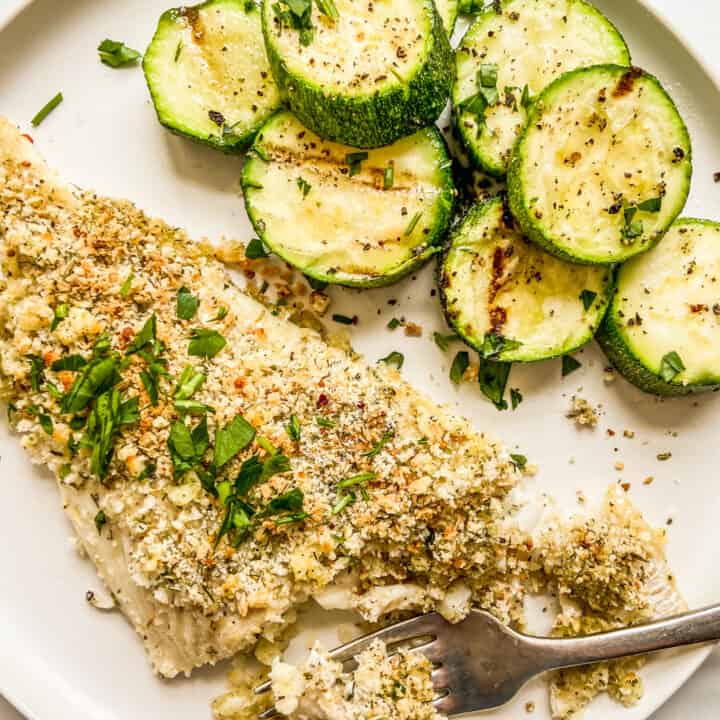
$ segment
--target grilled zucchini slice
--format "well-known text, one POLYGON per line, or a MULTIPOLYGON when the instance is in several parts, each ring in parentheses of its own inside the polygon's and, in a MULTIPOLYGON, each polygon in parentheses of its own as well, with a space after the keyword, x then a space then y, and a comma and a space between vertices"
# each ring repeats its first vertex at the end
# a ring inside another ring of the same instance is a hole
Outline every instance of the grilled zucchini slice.
POLYGON ((160 123, 175 133, 206 143, 225 152, 241 152, 249 146, 257 131, 281 105, 280 93, 274 81, 264 48, 260 9, 251 2, 240 0, 209 0, 201 5, 168 10, 161 16, 154 36, 144 56, 143 67, 149 89, 160 123))
POLYGON ((629 261, 620 268, 617 279, 617 290, 597 338, 610 361, 629 381, 644 391, 660 395, 680 395, 711 390, 720 386, 720 284, 720 223, 695 219, 680 219, 672 226, 659 245, 647 253, 629 261))
POLYGON ((259 236, 275 253, 307 275, 321 281, 349 286, 370 287, 391 284, 420 265, 436 252, 450 220, 454 202, 451 164, 443 139, 435 127, 426 128, 387 147, 365 151, 326 141, 303 127, 293 114, 284 110, 272 117, 258 135, 243 169, 242 184, 248 214, 259 236))
POLYGON ((446 104, 454 74, 451 48, 440 17, 432 0, 395 0, 391 2, 354 2, 350 0, 334 0, 336 11, 331 18, 320 11, 321 3, 307 3, 310 8, 299 20, 285 0, 263 0, 263 26, 267 50, 276 80, 290 107, 307 127, 324 138, 360 148, 371 148, 387 145, 434 122, 446 104))
POLYGON ((435 0, 435 4, 438 12, 441 18, 448 37, 452 35, 457 18, 459 0, 435 0))
POLYGON ((557 256, 580 263, 608 264, 623 261, 655 246, 684 207, 689 190, 692 170, 690 138, 686 127, 674 103, 655 77, 638 68, 605 65, 575 70, 562 76, 541 93, 531 110, 528 123, 514 149, 508 175, 510 207, 526 235, 557 256))
POLYGON ((564 72, 580 67, 605 63, 629 65, 630 55, 622 36, 600 12, 584 0, 506 0, 499 5, 488 7, 475 21, 466 34, 456 53, 457 76, 452 96, 456 124, 472 159, 487 172, 498 177, 505 175, 512 148, 527 120, 527 109, 531 99, 564 72))
POLYGON ((570 353, 590 340, 599 326, 612 295, 613 273, 611 268, 570 264, 543 251, 522 236, 502 198, 497 197, 485 203, 473 206, 452 235, 441 258, 439 280, 442 302, 449 323, 468 344, 484 355, 503 361, 532 362, 570 353))

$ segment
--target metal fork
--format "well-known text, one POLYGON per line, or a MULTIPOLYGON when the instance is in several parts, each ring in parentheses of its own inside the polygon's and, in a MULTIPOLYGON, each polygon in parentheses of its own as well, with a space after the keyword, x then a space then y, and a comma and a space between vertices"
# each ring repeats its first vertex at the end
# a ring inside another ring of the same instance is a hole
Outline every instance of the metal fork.
MULTIPOLYGON (((433 704, 442 714, 454 716, 500 707, 513 698, 529 679, 545 672, 690 645, 720 640, 720 604, 678 615, 662 620, 609 632, 574 638, 555 638, 530 636, 511 630, 485 611, 473 610, 467 618, 458 624, 449 624, 437 612, 397 623, 336 648, 328 656, 341 663, 348 672, 353 668, 354 658, 378 638, 385 643, 390 653, 404 646, 423 652, 433 664, 432 679, 436 694, 433 704)), ((254 688, 257 694, 268 693, 272 684, 268 681, 254 688)), ((262 720, 278 716, 273 707, 257 716, 262 720)))

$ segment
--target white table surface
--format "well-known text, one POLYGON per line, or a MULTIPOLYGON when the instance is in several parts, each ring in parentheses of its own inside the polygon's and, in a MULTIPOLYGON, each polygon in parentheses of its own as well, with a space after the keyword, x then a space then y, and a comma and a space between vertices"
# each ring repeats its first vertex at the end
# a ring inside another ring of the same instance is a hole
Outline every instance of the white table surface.
MULTIPOLYGON (((696 51, 715 72, 715 77, 720 79, 720 3, 716 0, 646 0, 652 6, 672 23, 677 31, 696 51)), ((683 688, 659 711, 653 716, 652 720, 707 720, 720 717, 720 650, 717 650, 683 688)), ((0 720, 23 720, 22 716, 0 696, 0 720)))

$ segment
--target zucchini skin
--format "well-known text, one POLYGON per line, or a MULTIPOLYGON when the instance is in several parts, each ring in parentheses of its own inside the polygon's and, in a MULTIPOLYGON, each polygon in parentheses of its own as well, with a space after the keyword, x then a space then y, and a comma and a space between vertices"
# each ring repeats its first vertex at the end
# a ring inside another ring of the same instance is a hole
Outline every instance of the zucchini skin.
MULTIPOLYGON (((720 376, 709 376, 699 382, 685 384, 678 382, 668 382, 643 364, 641 360, 632 352, 622 332, 622 325, 616 314, 622 267, 616 271, 616 290, 608 311, 596 335, 596 340, 610 362, 626 380, 644 392, 665 397, 677 397, 713 391, 720 389, 720 376)), ((720 227, 717 222, 694 218, 682 218, 676 222, 684 225, 693 224, 704 226, 720 227)))
MULTIPOLYGON (((283 251, 282 246, 274 242, 267 232, 265 223, 256 213, 251 201, 252 193, 256 191, 251 180, 251 156, 244 164, 241 179, 245 208, 249 218, 258 236, 271 251, 286 262, 302 271, 305 275, 320 282, 354 288, 367 289, 387 286, 393 284, 422 266, 432 257, 441 252, 441 245, 453 217, 456 201, 456 193, 448 148, 442 135, 436 127, 432 126, 423 129, 430 139, 443 160, 439 168, 442 187, 442 192, 436 203, 435 210, 435 221, 433 230, 427 237, 427 247, 423 251, 382 273, 377 275, 338 273, 328 274, 313 269, 301 267, 290 261, 283 251)), ((278 116, 288 111, 280 110, 267 121, 268 126, 278 116)), ((256 144, 262 141, 262 130, 256 137, 256 144)))
MULTIPOLYGON (((460 238, 463 228, 467 224, 473 224, 481 220, 485 214, 493 209, 496 204, 505 202, 504 196, 500 194, 470 207, 462 217, 455 224, 444 245, 442 252, 438 257, 436 272, 437 285, 441 304, 448 326, 455 330, 465 343, 483 356, 484 338, 478 338, 468 333, 458 319, 458 314, 450 311, 447 291, 450 283, 444 268, 456 239, 460 238)), ((593 324, 587 328, 587 332, 580 340, 555 352, 529 355, 520 348, 499 353, 492 360, 506 362, 534 363, 557 358, 577 351, 590 342, 603 321, 615 292, 615 272, 605 287, 603 293, 598 295, 597 301, 602 304, 593 324)), ((505 213, 509 208, 505 207, 505 213)))
POLYGON ((617 65, 608 64, 579 68, 565 73, 550 84, 535 100, 531 107, 527 123, 515 145, 508 170, 507 181, 509 205, 524 234, 531 240, 559 258, 578 264, 603 265, 620 263, 634 256, 651 249, 657 245, 682 210, 689 194, 692 174, 692 146, 688 130, 673 100, 656 77, 643 70, 642 78, 653 83, 676 113, 682 138, 686 148, 683 160, 685 167, 684 194, 680 208, 675 216, 668 218, 664 228, 657 231, 652 239, 639 250, 629 246, 626 252, 606 259, 589 258, 566 248, 544 233, 535 220, 523 190, 523 147, 544 109, 546 103, 556 89, 572 78, 598 71, 608 71, 620 75, 627 72, 629 68, 617 65))
POLYGON ((287 105, 304 125, 325 139, 364 149, 382 147, 435 122, 446 105, 455 76, 453 52, 441 18, 432 0, 423 0, 426 10, 432 13, 432 25, 430 35, 425 41, 429 46, 424 63, 405 85, 392 87, 369 95, 346 95, 336 92, 328 92, 306 78, 291 72, 284 61, 273 41, 273 31, 267 8, 274 0, 263 0, 263 30, 268 56, 275 80, 287 105))
MULTIPOLYGON (((163 34, 166 25, 175 25, 182 16, 185 7, 167 9, 160 17, 154 34, 142 60, 142 67, 146 82, 159 123, 173 134, 213 148, 229 155, 241 154, 249 148, 253 141, 255 136, 267 119, 267 115, 260 115, 255 123, 242 134, 229 136, 200 134, 186 126, 180 127, 172 116, 167 115, 161 111, 161 92, 156 86, 152 79, 152 66, 155 59, 153 49, 156 42, 163 34)), ((222 4, 235 4, 241 12, 245 12, 246 0, 222 0, 222 4)), ((218 0, 208 0, 189 9, 199 11, 215 5, 218 0)), ((260 12, 259 6, 254 12, 260 12)))
MULTIPOLYGON (((473 138, 469 129, 465 127, 461 121, 461 113, 455 104, 455 88, 453 88, 453 106, 452 119, 457 131, 461 138, 470 158, 474 165, 492 177, 499 179, 504 179, 508 171, 508 162, 499 162, 488 154, 483 152, 482 145, 473 138)), ((624 47, 625 53, 623 61, 617 63, 630 65, 631 59, 629 50, 622 34, 597 8, 584 0, 578 0, 577 4, 582 5, 588 13, 592 14, 611 28, 616 38, 618 47, 624 47)), ((463 39, 460 46, 456 52, 456 56, 472 34, 481 30, 483 25, 497 16, 498 12, 494 4, 489 4, 480 11, 475 11, 476 18, 463 39)), ((514 0, 502 0, 500 8, 503 11, 512 7, 514 0)), ((530 106, 535 101, 531 100, 530 106)))

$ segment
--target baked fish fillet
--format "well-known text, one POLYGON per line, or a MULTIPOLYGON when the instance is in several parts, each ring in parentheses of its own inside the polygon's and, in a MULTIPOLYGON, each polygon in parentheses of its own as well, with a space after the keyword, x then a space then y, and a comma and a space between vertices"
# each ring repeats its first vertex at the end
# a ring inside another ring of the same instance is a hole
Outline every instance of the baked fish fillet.
POLYGON ((182 231, 144 215, 131 204, 76 190, 56 179, 32 145, 11 123, 0 118, 0 241, 4 279, 0 288, 0 381, 13 424, 32 459, 55 473, 66 513, 99 574, 144 643, 155 670, 168 678, 249 648, 262 636, 272 639, 293 617, 293 607, 314 595, 325 603, 357 608, 369 620, 398 608, 421 611, 440 606, 460 616, 472 598, 509 621, 520 617, 523 597, 511 572, 527 560, 529 543, 502 522, 505 499, 518 477, 507 451, 413 389, 392 369, 370 366, 324 343, 317 334, 284 321, 234 285, 207 245, 191 242, 182 231))

